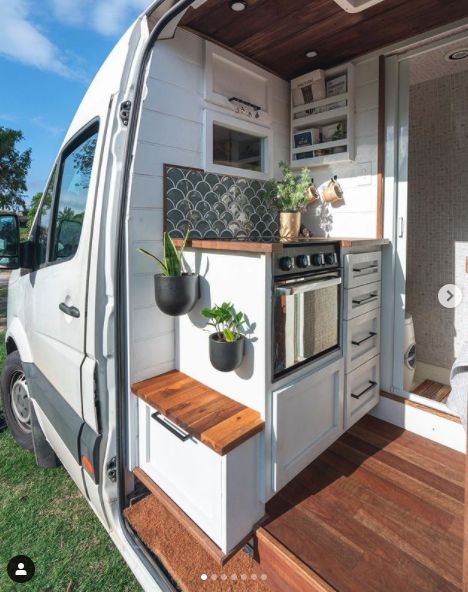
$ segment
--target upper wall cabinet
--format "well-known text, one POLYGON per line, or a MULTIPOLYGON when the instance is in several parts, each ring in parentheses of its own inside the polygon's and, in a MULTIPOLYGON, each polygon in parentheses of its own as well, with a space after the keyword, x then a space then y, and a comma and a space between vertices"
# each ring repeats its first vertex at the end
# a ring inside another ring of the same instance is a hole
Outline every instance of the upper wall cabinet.
POLYGON ((354 160, 354 66, 349 63, 327 70, 316 70, 291 81, 291 164, 293 168, 320 166, 354 160))
POLYGON ((222 108, 241 120, 249 121, 258 125, 269 126, 271 122, 270 102, 271 90, 271 75, 257 66, 214 44, 206 41, 205 60, 205 97, 206 102, 222 108))

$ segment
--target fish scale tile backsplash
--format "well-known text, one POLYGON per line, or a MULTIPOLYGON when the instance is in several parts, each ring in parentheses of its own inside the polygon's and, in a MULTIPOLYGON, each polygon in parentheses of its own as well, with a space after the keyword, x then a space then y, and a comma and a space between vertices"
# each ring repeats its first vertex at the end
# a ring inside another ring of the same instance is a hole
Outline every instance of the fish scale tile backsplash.
POLYGON ((183 238, 190 227, 190 238, 254 239, 259 238, 274 238, 278 233, 277 212, 265 203, 267 182, 225 175, 220 175, 182 166, 164 165, 165 185, 165 218, 166 229, 173 238, 183 238))

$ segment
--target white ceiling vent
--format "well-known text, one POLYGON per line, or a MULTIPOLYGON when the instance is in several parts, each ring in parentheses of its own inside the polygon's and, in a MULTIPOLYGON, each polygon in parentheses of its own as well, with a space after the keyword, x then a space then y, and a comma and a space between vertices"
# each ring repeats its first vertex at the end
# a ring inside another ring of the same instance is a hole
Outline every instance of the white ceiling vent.
POLYGON ((341 8, 347 12, 352 13, 356 13, 367 9, 372 6, 378 4, 384 0, 334 0, 341 8))

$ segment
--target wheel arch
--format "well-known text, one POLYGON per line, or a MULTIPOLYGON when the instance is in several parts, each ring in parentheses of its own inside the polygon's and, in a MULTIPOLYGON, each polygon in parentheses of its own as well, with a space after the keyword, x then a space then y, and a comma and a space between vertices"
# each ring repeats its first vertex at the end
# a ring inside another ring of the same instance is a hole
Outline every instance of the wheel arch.
POLYGON ((9 326, 6 335, 6 349, 8 354, 9 354, 17 350, 23 363, 32 363, 33 359, 27 336, 26 332, 18 318, 14 318, 9 326))

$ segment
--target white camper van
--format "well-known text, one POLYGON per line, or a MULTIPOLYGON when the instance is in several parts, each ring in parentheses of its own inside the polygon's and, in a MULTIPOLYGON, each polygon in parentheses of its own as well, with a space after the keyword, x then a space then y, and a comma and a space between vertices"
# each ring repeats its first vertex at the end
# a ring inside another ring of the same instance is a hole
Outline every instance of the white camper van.
POLYGON ((468 5, 460 1, 396 0, 156 0, 123 36, 90 86, 74 118, 53 167, 28 240, 20 244, 16 216, 0 216, 0 264, 12 272, 8 293, 7 358, 1 378, 4 415, 16 442, 34 453, 39 467, 65 466, 145 590, 352 591, 462 590, 465 436, 467 378, 466 347, 468 232, 467 189, 468 5), (296 173, 306 167, 309 178, 302 215, 281 202, 268 180, 281 177, 282 160, 296 173), (173 246, 183 250, 183 275, 169 271, 161 281, 158 264, 140 249, 163 259, 173 246), (221 316, 214 332, 207 323, 211 308, 229 302, 241 316, 223 332, 221 316), (183 302, 185 281, 193 280, 190 306, 183 302), (160 287, 178 279, 162 304, 160 287))

